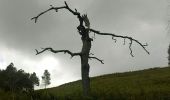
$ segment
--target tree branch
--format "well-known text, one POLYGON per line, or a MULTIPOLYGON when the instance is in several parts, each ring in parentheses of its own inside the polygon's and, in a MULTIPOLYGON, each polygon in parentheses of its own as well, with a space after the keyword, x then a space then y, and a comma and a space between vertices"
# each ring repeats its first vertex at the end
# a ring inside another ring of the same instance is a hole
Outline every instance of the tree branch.
MULTIPOLYGON (((146 53, 150 54, 149 51, 147 51, 147 49, 145 47, 149 45, 146 43, 146 44, 142 44, 142 43, 140 43, 139 41, 133 38, 128 36, 121 36, 121 35, 111 34, 111 33, 102 33, 100 31, 97 31, 93 29, 89 29, 89 31, 93 32, 99 35, 108 35, 108 36, 112 36, 112 39, 113 37, 123 38, 124 39, 124 42, 125 42, 125 39, 129 39, 130 40, 130 43, 129 43, 130 54, 132 57, 134 57, 131 47, 133 42, 135 42, 138 44, 146 51, 146 53)), ((125 44, 125 43, 124 44, 125 44)))
POLYGON ((44 14, 48 12, 48 11, 55 10, 57 13, 59 9, 63 9, 67 7, 66 6, 58 7, 54 7, 51 5, 50 4, 51 8, 47 9, 47 10, 42 12, 36 16, 32 18, 31 19, 31 20, 35 20, 35 24, 36 23, 39 17, 44 14))
POLYGON ((42 48, 41 52, 40 50, 39 52, 36 48, 35 51, 36 49, 36 55, 40 54, 46 51, 50 51, 54 53, 58 53, 63 52, 64 54, 67 53, 71 55, 71 57, 77 56, 81 56, 81 53, 72 53, 71 51, 67 50, 55 50, 51 48, 42 48))
POLYGON ((65 5, 66 6, 58 7, 54 7, 51 5, 50 4, 51 8, 47 9, 47 10, 42 12, 36 16, 32 18, 31 19, 31 20, 35 20, 35 24, 36 23, 39 17, 44 14, 48 12, 48 11, 55 10, 57 13, 58 11, 58 10, 62 9, 66 9, 72 13, 74 15, 76 15, 80 22, 80 26, 84 25, 83 24, 83 19, 80 14, 81 13, 77 12, 76 8, 74 12, 68 5, 66 1, 64 1, 65 5))
POLYGON ((103 60, 100 59, 96 57, 92 57, 90 56, 87 58, 92 59, 96 59, 97 60, 103 64, 104 64, 103 60))

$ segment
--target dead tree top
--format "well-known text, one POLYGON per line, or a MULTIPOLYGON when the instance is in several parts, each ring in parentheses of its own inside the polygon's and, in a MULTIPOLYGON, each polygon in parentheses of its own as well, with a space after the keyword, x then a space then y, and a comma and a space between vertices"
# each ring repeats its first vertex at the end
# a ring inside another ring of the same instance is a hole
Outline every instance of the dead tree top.
MULTIPOLYGON (((77 28, 80 34, 81 35, 82 35, 81 32, 83 27, 83 30, 88 31, 88 35, 91 31, 92 32, 95 34, 100 35, 104 35, 111 36, 113 40, 115 40, 116 43, 116 39, 114 38, 120 38, 124 39, 124 43, 125 45, 125 41, 126 39, 130 41, 129 44, 130 54, 133 58, 134 57, 133 52, 131 47, 133 42, 134 42, 140 45, 144 50, 144 52, 145 50, 147 54, 149 54, 148 50, 144 47, 148 46, 147 42, 146 44, 143 44, 137 40, 131 37, 127 36, 123 36, 110 33, 101 33, 101 32, 96 30, 89 27, 86 28, 83 24, 83 22, 86 24, 84 17, 87 17, 87 15, 82 15, 76 10, 78 9, 73 10, 69 7, 66 1, 64 1, 65 5, 60 7, 55 7, 51 5, 50 5, 51 7, 45 11, 44 11, 40 13, 36 16, 30 19, 35 21, 35 23, 37 22, 39 17, 44 14, 48 12, 49 11, 53 10, 57 12, 62 9, 65 9, 72 13, 73 15, 77 16, 77 17, 79 21, 80 22, 78 27, 77 28)), ((59 52, 67 53, 71 55, 71 57, 77 56, 81 56, 81 52, 77 53, 72 53, 71 51, 67 50, 54 50, 51 48, 42 48, 42 51, 40 51, 36 50, 36 55, 40 54, 46 51, 50 51, 54 53, 61 53, 59 52)), ((101 60, 96 57, 90 57, 89 55, 89 59, 95 59, 99 61, 103 64, 104 64, 103 61, 104 60, 101 60)))

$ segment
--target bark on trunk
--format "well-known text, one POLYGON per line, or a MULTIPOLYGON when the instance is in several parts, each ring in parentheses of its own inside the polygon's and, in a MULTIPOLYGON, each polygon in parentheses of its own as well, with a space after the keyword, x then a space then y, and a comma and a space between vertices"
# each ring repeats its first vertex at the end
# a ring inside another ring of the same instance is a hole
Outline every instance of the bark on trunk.
POLYGON ((89 69, 90 67, 88 63, 84 63, 84 60, 87 58, 82 57, 81 59, 82 65, 81 63, 81 68, 82 80, 83 92, 84 96, 88 96, 90 91, 90 84, 89 73, 89 69))
POLYGON ((83 47, 82 46, 82 50, 81 54, 82 52, 81 59, 81 68, 82 82, 83 92, 84 96, 89 96, 90 88, 90 84, 89 71, 90 67, 88 63, 89 54, 91 47, 91 41, 89 37, 90 36, 85 36, 87 37, 82 37, 83 47))

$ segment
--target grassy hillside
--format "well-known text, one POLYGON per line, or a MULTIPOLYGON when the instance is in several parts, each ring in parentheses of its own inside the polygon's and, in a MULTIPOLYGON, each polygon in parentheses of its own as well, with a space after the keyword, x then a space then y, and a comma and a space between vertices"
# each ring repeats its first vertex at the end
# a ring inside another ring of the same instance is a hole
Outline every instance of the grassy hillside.
MULTIPOLYGON (((58 87, 51 88, 47 89, 48 93, 48 94, 43 90, 39 90, 35 92, 39 95, 45 100, 46 97, 51 98, 56 98, 56 100, 88 100, 86 99, 93 100, 170 100, 170 67, 166 67, 164 68, 156 68, 138 71, 131 72, 119 73, 112 74, 101 76, 91 78, 91 98, 83 98, 82 94, 81 81, 78 81, 65 84, 58 87)), ((1 96, 2 92, 0 90, 0 96, 1 96)), ((0 100, 4 100, 1 97, 0 97, 0 100)), ((53 100, 51 99, 50 99, 48 100, 53 100)))
MULTIPOLYGON (((118 100, 170 100, 170 67, 166 67, 164 68, 156 68, 138 71, 131 72, 119 73, 112 74, 96 77, 91 78, 91 92, 92 100, 118 100)), ((56 87, 48 89, 49 94, 52 94, 59 99, 67 99, 72 100, 83 99, 82 95, 81 82, 82 81, 75 81, 77 82, 73 82, 56 87)), ((43 92, 43 90, 41 90, 37 92, 43 92)))

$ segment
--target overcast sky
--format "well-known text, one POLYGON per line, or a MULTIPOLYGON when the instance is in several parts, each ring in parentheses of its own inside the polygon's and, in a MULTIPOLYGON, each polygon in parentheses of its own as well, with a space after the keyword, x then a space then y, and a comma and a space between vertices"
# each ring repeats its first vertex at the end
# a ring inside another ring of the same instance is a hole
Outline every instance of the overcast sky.
MULTIPOLYGON (((64 4, 63 0, 0 0, 0 68, 3 69, 12 62, 18 69, 22 68, 27 72, 36 72, 40 79, 44 70, 48 69, 51 74, 52 82, 51 86, 56 86, 68 82, 77 80, 81 78, 80 69, 80 60, 78 56, 70 59, 70 55, 58 54, 53 54, 49 52, 36 56, 35 53, 35 49, 39 49, 43 47, 52 47, 57 50, 62 49, 67 49, 74 52, 80 52, 82 44, 80 36, 76 29, 78 22, 77 18, 65 10, 61 10, 57 13, 53 11, 47 13, 39 18, 38 22, 31 21, 30 19, 51 6, 49 5, 58 6, 63 6, 64 4)), ((90 77, 117 72, 122 72, 157 67, 164 67, 168 65, 167 56, 167 49, 169 44, 170 38, 169 34, 167 30, 169 15, 169 10, 168 6, 170 3, 168 0, 66 0, 72 9, 76 8, 82 14, 87 14, 91 23, 91 28, 105 32, 115 33, 121 35, 127 35, 135 38, 143 43, 148 43, 149 45, 146 49, 152 54, 148 55, 139 45, 133 44, 132 49, 135 57, 130 56, 130 51, 128 47, 129 41, 126 41, 126 45, 123 45, 123 39, 117 39, 117 44, 108 36, 100 36, 96 35, 92 45, 91 53, 94 53, 96 57, 103 59, 105 64, 101 64, 100 62, 94 60, 90 60, 90 77)))

